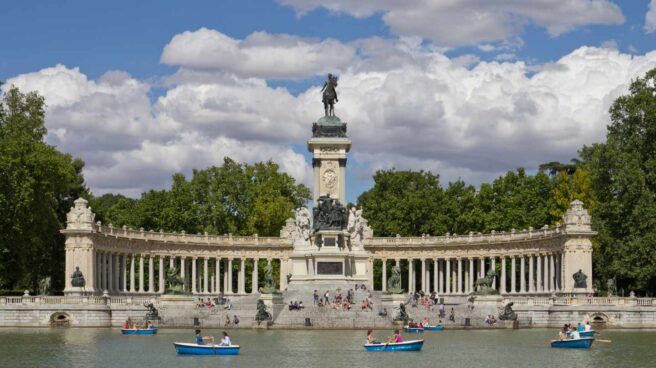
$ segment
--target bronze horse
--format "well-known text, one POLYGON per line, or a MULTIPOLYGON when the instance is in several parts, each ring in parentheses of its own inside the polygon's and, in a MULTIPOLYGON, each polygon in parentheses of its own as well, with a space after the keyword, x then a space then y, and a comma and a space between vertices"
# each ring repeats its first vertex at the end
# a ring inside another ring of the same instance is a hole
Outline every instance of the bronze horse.
POLYGON ((337 94, 336 89, 338 82, 338 77, 328 73, 328 79, 324 84, 321 90, 323 93, 323 101, 325 113, 325 116, 334 116, 334 104, 338 102, 337 94))

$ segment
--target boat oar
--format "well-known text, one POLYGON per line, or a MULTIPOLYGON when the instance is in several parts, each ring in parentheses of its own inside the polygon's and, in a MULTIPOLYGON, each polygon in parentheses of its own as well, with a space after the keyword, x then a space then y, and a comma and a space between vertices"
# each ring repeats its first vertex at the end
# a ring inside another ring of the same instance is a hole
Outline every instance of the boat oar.
POLYGON ((596 339, 595 341, 606 343, 611 343, 612 341, 613 340, 601 339, 596 339))

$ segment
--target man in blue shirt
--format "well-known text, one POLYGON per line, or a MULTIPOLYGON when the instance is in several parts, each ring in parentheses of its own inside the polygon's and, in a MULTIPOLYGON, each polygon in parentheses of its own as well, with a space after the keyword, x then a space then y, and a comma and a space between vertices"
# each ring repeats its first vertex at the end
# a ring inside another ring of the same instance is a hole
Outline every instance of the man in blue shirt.
POLYGON ((201 334, 201 330, 199 329, 197 329, 195 330, 196 336, 195 335, 196 340, 196 344, 199 345, 205 345, 205 341, 207 340, 211 340, 211 338, 209 337, 203 337, 201 334))
POLYGON ((582 326, 580 322, 579 322, 577 326, 577 331, 579 332, 583 332, 584 330, 583 324, 582 326))

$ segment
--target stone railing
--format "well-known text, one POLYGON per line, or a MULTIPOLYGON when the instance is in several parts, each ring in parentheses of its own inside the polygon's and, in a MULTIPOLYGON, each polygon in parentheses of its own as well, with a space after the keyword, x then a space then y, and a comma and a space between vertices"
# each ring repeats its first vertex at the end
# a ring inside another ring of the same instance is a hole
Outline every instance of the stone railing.
POLYGON ((169 233, 161 230, 157 232, 152 230, 147 231, 142 228, 138 230, 130 229, 126 227, 114 227, 111 225, 103 225, 99 222, 93 225, 93 229, 95 232, 119 238, 123 238, 166 243, 201 244, 223 246, 267 246, 272 247, 291 246, 291 240, 278 237, 261 237, 256 234, 248 236, 234 236, 231 234, 224 235, 194 234, 186 234, 184 231, 180 233, 169 233))
POLYGON ((15 304, 74 304, 97 305, 143 305, 147 303, 159 304, 159 296, 114 296, 110 297, 104 296, 21 296, 17 297, 0 297, 0 305, 15 304))
POLYGON ((656 298, 606 297, 536 297, 504 296, 504 303, 512 302, 516 305, 595 305, 606 306, 627 305, 650 306, 656 306, 656 298))
POLYGON ((484 243, 503 243, 530 240, 545 239, 557 237, 565 233, 561 225, 550 228, 546 225, 540 229, 531 229, 518 231, 512 230, 509 232, 497 232, 493 231, 489 234, 473 233, 466 235, 447 234, 443 236, 434 236, 426 235, 419 237, 403 237, 399 236, 393 237, 373 237, 365 240, 365 246, 411 246, 434 245, 447 245, 466 244, 473 243, 477 244, 484 243))

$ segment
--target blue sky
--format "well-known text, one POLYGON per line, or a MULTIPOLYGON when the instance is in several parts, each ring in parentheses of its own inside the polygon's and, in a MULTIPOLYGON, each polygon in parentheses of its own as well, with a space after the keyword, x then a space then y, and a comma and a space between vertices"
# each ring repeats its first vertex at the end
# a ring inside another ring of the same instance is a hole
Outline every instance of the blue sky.
POLYGON ((361 0, 362 9, 347 5, 341 0, 227 1, 5 1, 0 26, 0 80, 41 91, 49 101, 49 142, 86 160, 88 182, 95 193, 119 192, 134 196, 147 188, 166 187, 172 171, 190 172, 193 166, 220 163, 220 154, 230 154, 249 162, 268 158, 267 154, 300 180, 309 183, 309 176, 293 168, 302 154, 308 164, 303 135, 308 135, 313 114, 320 116, 321 106, 309 98, 323 79, 324 69, 302 64, 304 48, 294 49, 294 42, 316 49, 316 61, 329 57, 335 44, 324 44, 333 39, 344 53, 334 69, 343 76, 345 96, 354 96, 336 111, 352 123, 354 144, 348 183, 348 199, 352 201, 371 185, 370 174, 378 168, 425 169, 441 173, 444 182, 461 178, 478 185, 520 165, 533 170, 541 161, 564 160, 575 155, 577 147, 599 140, 607 120, 604 112, 612 98, 625 89, 631 77, 653 65, 656 36, 648 21, 649 0, 621 1, 575 0, 572 10, 555 0, 536 0, 534 10, 530 1, 500 1, 498 7, 476 8, 476 1, 461 0, 447 17, 440 1, 417 11, 425 13, 416 19, 400 5, 383 6, 368 0, 361 0), (420 78, 423 73, 428 81, 422 96, 435 94, 434 110, 424 111, 410 101, 376 114, 377 103, 396 102, 407 86, 395 76, 411 75, 420 78), (238 57, 233 61, 221 59, 233 41, 258 55, 281 53, 308 70, 279 74, 285 63, 243 66, 238 57), (576 106, 567 101, 576 91, 557 88, 559 76, 545 70, 554 63, 587 76, 579 88, 598 88, 576 106), (236 111, 233 106, 260 103, 262 96, 303 107, 272 116, 251 107, 236 111), (536 122, 562 119, 564 126, 574 126, 573 133, 563 135, 561 125, 540 131, 526 122, 526 111, 536 122), (193 109, 198 106, 206 107, 210 93, 213 102, 235 100, 229 107, 215 107, 200 117, 193 109), (264 135, 257 119, 281 119, 272 125, 286 132, 264 135), (487 96, 494 100, 489 107, 479 107, 486 97, 468 99, 483 87, 492 89, 487 96), (551 143, 537 148, 532 156, 517 153, 546 136, 551 143), (542 106, 544 90, 550 88, 558 103, 542 106), (183 71, 200 74, 205 82, 177 76, 183 71), (389 132, 400 127, 415 134, 379 134, 380 129, 389 132), (208 157, 197 159, 203 146, 215 147, 208 157), (482 14, 481 27, 469 21, 471 14, 482 14), (498 89, 481 76, 498 75, 498 89), (482 110, 461 117, 471 103, 482 110), (190 38, 174 45, 173 38, 187 32, 190 38), (378 78, 378 90, 369 90, 372 75, 378 78), (195 150, 186 151, 195 138, 203 140, 195 150), (254 31, 265 36, 251 47, 254 31), (199 65, 188 58, 189 54, 208 61, 199 65), (373 99, 382 88, 393 95, 373 99), (512 102, 514 107, 498 115, 493 114, 512 102), (172 50, 163 64, 163 53, 168 44, 172 50), (482 126, 490 133, 472 137, 482 126), (193 41, 204 42, 209 37, 208 44, 192 48, 193 41), (458 91, 458 86, 471 84, 469 92, 458 91), (152 173, 147 181, 134 173, 152 173), (151 155, 171 165, 158 165, 151 155), (585 110, 592 100, 597 111, 585 110), (135 93, 127 102, 119 97, 135 93), (249 114, 246 120, 229 117, 249 114), (599 73, 610 75, 595 81, 599 73), (219 54, 208 54, 214 46, 219 54), (585 8, 594 2, 594 11, 585 8), (98 144, 105 139, 114 143, 98 144), (519 101, 528 93, 528 101, 519 101))

